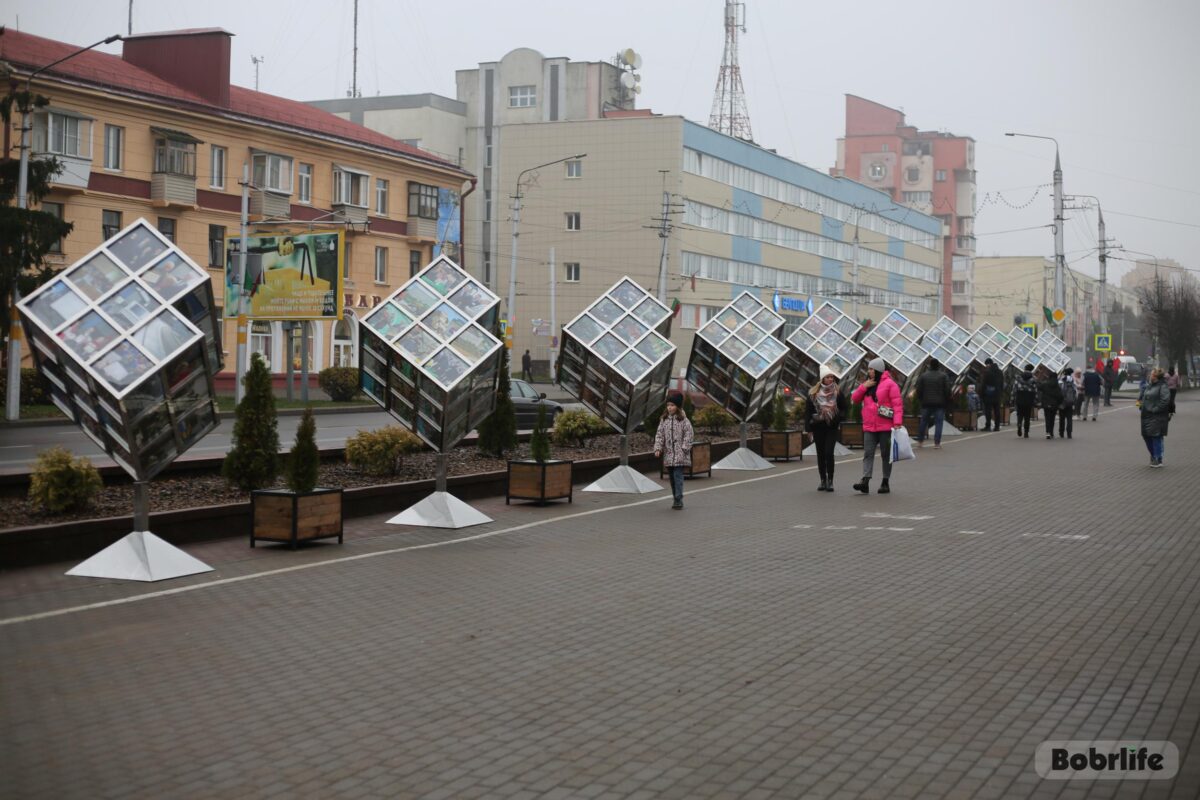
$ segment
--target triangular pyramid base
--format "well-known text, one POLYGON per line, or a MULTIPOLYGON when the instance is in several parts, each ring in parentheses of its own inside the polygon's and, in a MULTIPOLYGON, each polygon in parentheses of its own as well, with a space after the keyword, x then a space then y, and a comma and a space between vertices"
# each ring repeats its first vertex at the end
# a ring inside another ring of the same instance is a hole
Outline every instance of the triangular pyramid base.
POLYGON ((771 469, 775 466, 748 448, 740 447, 720 461, 712 465, 714 469, 758 471, 771 469))
POLYGON ((962 431, 949 423, 944 424, 942 433, 943 437, 948 436, 957 436, 962 435, 962 431))
POLYGON ((490 522, 493 520, 447 492, 435 492, 389 520, 388 524, 457 529, 490 522))
POLYGON ((638 494, 642 494, 662 491, 664 487, 626 464, 615 468, 582 490, 586 492, 600 492, 638 494))
MULTIPOLYGON (((840 442, 835 442, 833 453, 834 456, 844 456, 851 455, 852 451, 840 442)), ((803 450, 803 454, 815 456, 816 454, 816 450, 815 443, 811 444, 803 450)))
POLYGON ((129 534, 67 572, 66 575, 152 582, 212 571, 211 567, 148 531, 140 531, 129 534))

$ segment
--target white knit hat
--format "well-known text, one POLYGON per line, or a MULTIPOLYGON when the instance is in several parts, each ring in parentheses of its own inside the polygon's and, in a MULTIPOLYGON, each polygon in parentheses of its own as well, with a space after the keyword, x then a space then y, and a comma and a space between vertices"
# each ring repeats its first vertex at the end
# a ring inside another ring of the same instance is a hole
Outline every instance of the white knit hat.
POLYGON ((822 364, 819 370, 819 377, 821 381, 827 376, 832 376, 837 377, 833 371, 828 365, 822 364))

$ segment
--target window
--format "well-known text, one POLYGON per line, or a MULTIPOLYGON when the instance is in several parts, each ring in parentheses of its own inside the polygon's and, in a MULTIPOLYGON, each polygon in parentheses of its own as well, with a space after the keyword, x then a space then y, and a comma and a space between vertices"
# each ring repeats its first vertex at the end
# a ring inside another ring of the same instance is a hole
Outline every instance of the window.
POLYGON ((906 191, 902 193, 903 202, 908 203, 932 203, 932 192, 926 191, 906 191))
POLYGON ((409 256, 410 270, 410 277, 414 276, 420 271, 422 262, 422 251, 418 250, 410 250, 409 256))
POLYGON ((577 231, 581 230, 581 212, 568 212, 565 214, 566 230, 571 231, 577 231))
POLYGON ((565 282, 580 282, 580 264, 577 262, 564 262, 565 272, 565 282))
POLYGON ((157 227, 159 231, 166 238, 173 243, 176 241, 176 220, 172 218, 159 217, 157 227))
POLYGON ((947 178, 947 174, 946 170, 936 170, 935 175, 935 181, 945 181, 947 178))
POLYGON ((375 282, 382 284, 387 282, 387 263, 388 249, 383 247, 375 247, 375 282))
POLYGON ((490 135, 486 137, 485 151, 484 166, 489 168, 493 166, 493 151, 491 137, 490 135))
POLYGON ((906 180, 911 183, 919 182, 920 178, 920 169, 917 167, 908 167, 906 171, 906 180))
POLYGON ((123 163, 123 150, 124 128, 106 124, 104 143, 104 168, 110 170, 121 171, 123 163))
POLYGON ((532 107, 536 106, 536 87, 532 85, 526 85, 524 86, 513 86, 509 87, 509 108, 532 107))
POLYGON ((364 173, 351 171, 335 166, 333 173, 333 204, 354 206, 364 208, 368 207, 369 176, 364 173))
MULTIPOLYGON (((43 201, 40 207, 42 212, 54 215, 61 222, 64 217, 64 205, 61 203, 43 201)), ((60 254, 63 252, 62 247, 62 239, 60 238, 50 246, 48 252, 56 254, 60 254)))
POLYGON ((376 212, 380 215, 386 215, 388 212, 388 199, 389 181, 380 178, 376 180, 375 195, 376 193, 376 212))
POLYGON ((880 152, 890 152, 890 143, 882 143, 880 146, 880 152))
POLYGON ((332 366, 343 367, 356 367, 353 354, 353 340, 350 322, 353 318, 348 311, 346 318, 335 323, 333 330, 333 351, 332 366))
POLYGON ((966 289, 966 281, 961 281, 956 280, 952 282, 952 294, 961 294, 965 293, 966 289))
POLYGON ((492 194, 491 190, 484 190, 484 212, 483 219, 489 222, 492 218, 492 194))
POLYGON ((868 168, 868 176, 873 180, 882 180, 887 174, 886 165, 880 162, 872 162, 868 168))
POLYGON ((490 252, 485 251, 483 257, 483 279, 484 283, 490 286, 492 281, 492 266, 490 252))
POLYGON ((570 160, 566 162, 566 178, 578 178, 582 177, 582 161, 577 159, 578 160, 570 160))
POLYGON ((301 163, 299 166, 299 176, 298 197, 299 203, 310 204, 312 201, 312 187, 313 165, 301 163))
POLYGON ((408 211, 408 217, 417 217, 427 219, 437 219, 438 203, 438 187, 411 182, 408 185, 409 194, 408 211))
POLYGON ((225 180, 227 157, 227 152, 226 148, 213 145, 210 149, 210 188, 225 189, 225 180))
POLYGON ((263 321, 254 321, 251 326, 250 337, 250 353, 260 353, 266 364, 269 371, 271 368, 272 332, 271 323, 263 321))
POLYGON ((208 229, 209 253, 209 265, 218 268, 224 268, 226 263, 225 252, 225 238, 226 228, 223 226, 209 224, 208 229))
POLYGON ((195 178, 196 170, 195 160, 196 150, 196 143, 192 141, 186 141, 164 137, 157 137, 155 143, 154 173, 167 174, 184 177, 195 178))
POLYGON ((116 235, 122 228, 122 214, 120 211, 106 210, 102 210, 102 236, 106 240, 116 235))
POLYGON ((33 148, 35 152, 42 152, 91 159, 91 120, 85 118, 62 113, 48 112, 35 117, 34 143, 33 148))
POLYGON ((253 180, 256 189, 271 191, 290 195, 293 189, 292 178, 292 167, 293 161, 290 157, 267 153, 257 153, 252 156, 253 180))
POLYGON ((351 276, 352 254, 352 244, 348 237, 344 244, 343 278, 352 286, 351 276))

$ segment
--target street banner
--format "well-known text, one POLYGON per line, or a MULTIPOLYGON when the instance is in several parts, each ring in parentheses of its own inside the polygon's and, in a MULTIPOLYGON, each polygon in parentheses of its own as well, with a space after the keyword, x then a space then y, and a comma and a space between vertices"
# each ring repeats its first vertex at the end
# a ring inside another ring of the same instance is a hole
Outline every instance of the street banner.
POLYGON ((339 229, 298 233, 261 233, 249 235, 246 253, 246 272, 241 287, 237 285, 240 244, 240 236, 226 236, 226 260, 224 316, 231 319, 245 313, 250 319, 273 320, 340 319, 343 315, 342 281, 344 257, 344 232, 339 229))

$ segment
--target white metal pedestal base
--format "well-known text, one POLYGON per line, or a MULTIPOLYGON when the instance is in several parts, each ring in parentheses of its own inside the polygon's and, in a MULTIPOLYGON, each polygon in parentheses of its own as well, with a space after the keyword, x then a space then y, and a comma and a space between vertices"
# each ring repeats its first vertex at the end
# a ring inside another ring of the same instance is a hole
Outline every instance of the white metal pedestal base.
POLYGON ((390 524, 457 529, 490 522, 493 520, 447 492, 439 490, 387 521, 390 524))
POLYGON ((664 487, 626 464, 615 468, 582 490, 586 492, 600 492, 641 494, 662 491, 664 487))
POLYGON ((129 534, 67 572, 66 575, 152 582, 211 571, 211 567, 148 531, 137 531, 129 534))
MULTIPOLYGON (((840 442, 835 442, 833 453, 834 456, 844 456, 851 455, 852 451, 840 442)), ((815 443, 811 444, 803 450, 803 454, 807 456, 816 456, 816 450, 815 443)))
POLYGON ((957 436, 962 435, 962 431, 946 422, 943 426, 942 433, 943 437, 948 436, 957 436))
POLYGON ((740 447, 720 461, 712 465, 713 469, 744 470, 756 471, 772 469, 773 465, 748 448, 740 447))

